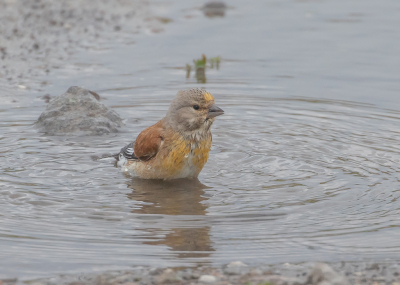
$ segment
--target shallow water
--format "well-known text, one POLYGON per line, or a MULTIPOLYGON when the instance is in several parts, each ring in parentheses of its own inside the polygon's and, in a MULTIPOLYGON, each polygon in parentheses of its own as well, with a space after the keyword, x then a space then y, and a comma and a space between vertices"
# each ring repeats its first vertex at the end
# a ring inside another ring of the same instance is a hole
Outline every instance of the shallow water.
POLYGON ((173 266, 218 265, 238 260, 251 264, 311 261, 399 260, 399 215, 400 121, 398 36, 400 5, 393 1, 340 1, 255 1, 232 1, 225 17, 208 19, 186 1, 159 3, 154 6, 157 14, 174 19, 165 28, 165 32, 155 35, 139 35, 99 48, 90 48, 48 78, 43 91, 29 90, 13 93, 0 107, 0 209, 0 277, 28 278, 56 274, 127 268, 140 265, 173 266), (169 103, 179 89, 206 86, 226 115, 217 118, 213 128, 213 146, 209 160, 197 181, 145 181, 125 175, 109 161, 92 161, 89 156, 116 151, 135 138, 138 133, 164 116, 169 103), (63 93, 70 85, 79 85, 98 92, 106 105, 110 106, 126 119, 126 125, 120 133, 100 137, 48 136, 37 132, 33 124, 46 105, 39 97, 47 92, 54 96, 63 93), (203 54, 222 57, 220 69, 206 70, 207 84, 198 84, 193 76, 186 80, 184 66, 203 54))

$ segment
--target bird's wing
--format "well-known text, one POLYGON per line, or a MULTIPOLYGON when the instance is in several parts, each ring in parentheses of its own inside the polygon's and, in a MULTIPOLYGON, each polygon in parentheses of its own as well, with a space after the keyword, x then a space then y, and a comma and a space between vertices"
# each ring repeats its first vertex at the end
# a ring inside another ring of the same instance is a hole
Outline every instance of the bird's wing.
POLYGON ((161 143, 163 139, 163 134, 162 121, 159 121, 158 123, 142 131, 137 138, 134 145, 134 152, 135 156, 141 160, 146 161, 154 157, 158 153, 161 143))
POLYGON ((138 159, 135 155, 133 145, 133 143, 130 143, 121 149, 119 154, 116 155, 118 156, 122 154, 126 159, 138 159))

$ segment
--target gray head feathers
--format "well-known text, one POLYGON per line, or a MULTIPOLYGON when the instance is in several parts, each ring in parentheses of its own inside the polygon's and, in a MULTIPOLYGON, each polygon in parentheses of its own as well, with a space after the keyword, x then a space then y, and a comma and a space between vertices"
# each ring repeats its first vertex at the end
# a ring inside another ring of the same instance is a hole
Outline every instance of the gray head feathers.
POLYGON ((195 88, 193 89, 179 91, 175 99, 172 101, 166 117, 167 121, 173 129, 182 133, 185 134, 205 129, 208 131, 214 119, 207 119, 207 117, 209 110, 214 103, 214 99, 212 95, 204 89, 195 88))

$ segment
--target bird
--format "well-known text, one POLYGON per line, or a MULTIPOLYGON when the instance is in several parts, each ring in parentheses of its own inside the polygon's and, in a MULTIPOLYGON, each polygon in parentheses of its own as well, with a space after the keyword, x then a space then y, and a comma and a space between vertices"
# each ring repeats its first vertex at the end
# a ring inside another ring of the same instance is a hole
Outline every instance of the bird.
POLYGON ((135 141, 130 143, 121 149, 119 153, 115 155, 117 166, 123 170, 145 179, 161 179, 166 180, 184 178, 197 178, 208 159, 212 140, 211 127, 217 116, 224 114, 223 110, 215 105, 215 100, 213 96, 204 89, 196 88, 179 91, 171 103, 165 117, 153 125, 143 130, 137 137, 135 141))

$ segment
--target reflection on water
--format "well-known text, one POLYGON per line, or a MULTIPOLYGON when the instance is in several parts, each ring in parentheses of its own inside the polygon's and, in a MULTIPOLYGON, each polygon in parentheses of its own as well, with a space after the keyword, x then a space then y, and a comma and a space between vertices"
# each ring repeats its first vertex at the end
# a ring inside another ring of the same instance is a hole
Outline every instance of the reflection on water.
MULTIPOLYGON (((206 214, 207 208, 204 197, 206 186, 197 179, 182 179, 170 181, 158 180, 147 180, 138 178, 134 178, 128 182, 128 187, 133 189, 132 193, 127 195, 129 199, 140 201, 145 204, 140 208, 133 211, 133 213, 141 214, 164 215, 182 215, 203 216, 206 214)), ((178 258, 191 257, 208 257, 211 251, 213 251, 209 234, 210 226, 192 227, 186 224, 182 224, 182 228, 172 226, 167 234, 162 238, 157 238, 153 241, 144 241, 143 244, 156 245, 166 244, 172 251, 178 251, 178 258)), ((157 228, 148 230, 155 232, 160 231, 157 228)), ((164 225, 163 230, 168 227, 168 225, 164 225)))

